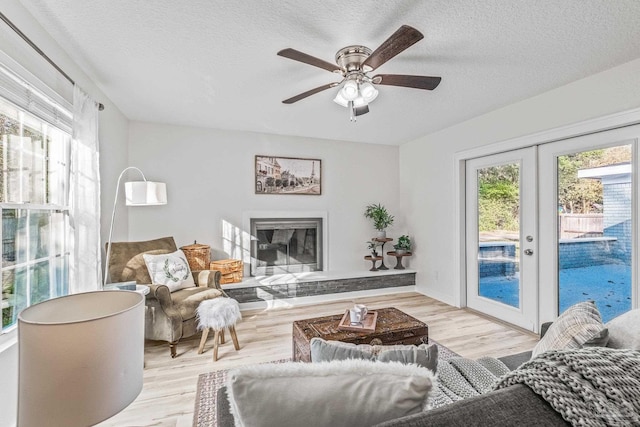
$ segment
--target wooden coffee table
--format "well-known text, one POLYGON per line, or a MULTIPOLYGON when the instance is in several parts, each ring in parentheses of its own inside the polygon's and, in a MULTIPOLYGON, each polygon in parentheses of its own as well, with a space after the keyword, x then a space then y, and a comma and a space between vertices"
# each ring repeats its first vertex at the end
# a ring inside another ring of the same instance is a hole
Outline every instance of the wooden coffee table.
POLYGON ((344 314, 342 313, 330 316, 293 321, 293 361, 311 362, 310 349, 310 341, 314 336, 327 340, 334 340, 357 344, 372 344, 392 345, 396 344, 417 345, 428 342, 428 325, 394 307, 378 309, 370 308, 370 311, 378 311, 376 328, 374 332, 360 332, 337 330, 338 325, 344 314))

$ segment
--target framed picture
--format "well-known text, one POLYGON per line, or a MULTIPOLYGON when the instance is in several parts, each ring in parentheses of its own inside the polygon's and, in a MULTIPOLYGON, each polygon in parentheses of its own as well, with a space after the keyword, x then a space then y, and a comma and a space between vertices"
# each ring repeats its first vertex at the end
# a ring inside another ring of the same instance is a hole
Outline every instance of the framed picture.
POLYGON ((317 159, 311 159, 284 157, 278 157, 262 155, 255 155, 255 194, 302 195, 321 195, 321 160, 317 159))

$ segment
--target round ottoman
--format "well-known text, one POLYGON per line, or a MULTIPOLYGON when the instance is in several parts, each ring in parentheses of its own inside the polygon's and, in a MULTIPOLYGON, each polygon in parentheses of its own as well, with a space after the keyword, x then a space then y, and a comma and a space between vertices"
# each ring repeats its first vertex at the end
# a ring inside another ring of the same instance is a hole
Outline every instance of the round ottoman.
POLYGON ((217 361, 219 342, 224 344, 224 328, 228 329, 232 338, 234 346, 236 350, 240 349, 235 329, 236 322, 242 318, 241 315, 238 302, 232 298, 222 297, 202 301, 197 308, 198 329, 203 331, 198 353, 199 355, 203 352, 210 328, 214 331, 214 341, 213 360, 217 361))

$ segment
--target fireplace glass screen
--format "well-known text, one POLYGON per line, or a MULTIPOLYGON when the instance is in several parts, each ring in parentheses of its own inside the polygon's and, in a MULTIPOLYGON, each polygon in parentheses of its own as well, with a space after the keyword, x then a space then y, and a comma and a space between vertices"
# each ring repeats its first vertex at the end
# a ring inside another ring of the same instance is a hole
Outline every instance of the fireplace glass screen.
POLYGON ((252 253, 251 272, 253 276, 315 271, 322 270, 322 218, 290 219, 251 219, 252 237, 252 253))

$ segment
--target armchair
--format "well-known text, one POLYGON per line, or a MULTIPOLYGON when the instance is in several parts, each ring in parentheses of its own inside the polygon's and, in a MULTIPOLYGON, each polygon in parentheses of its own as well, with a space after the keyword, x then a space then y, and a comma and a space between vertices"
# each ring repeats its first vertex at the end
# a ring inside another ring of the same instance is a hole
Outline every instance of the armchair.
POLYGON ((112 282, 134 281, 139 284, 144 284, 150 287, 150 293, 146 295, 145 308, 145 339, 169 341, 171 357, 175 358, 177 354, 176 350, 179 339, 189 337, 197 333, 196 309, 202 301, 226 295, 220 286, 220 271, 208 270, 192 272, 197 286, 171 292, 166 285, 152 285, 150 276, 143 258, 142 254, 161 254, 174 252, 178 249, 172 236, 148 241, 130 242, 112 242, 111 253, 108 269, 112 282))

